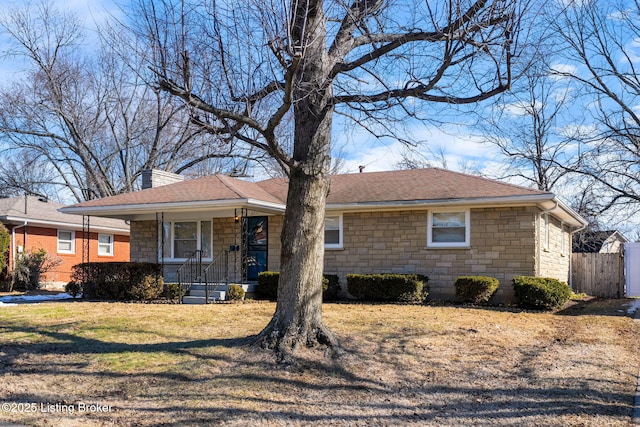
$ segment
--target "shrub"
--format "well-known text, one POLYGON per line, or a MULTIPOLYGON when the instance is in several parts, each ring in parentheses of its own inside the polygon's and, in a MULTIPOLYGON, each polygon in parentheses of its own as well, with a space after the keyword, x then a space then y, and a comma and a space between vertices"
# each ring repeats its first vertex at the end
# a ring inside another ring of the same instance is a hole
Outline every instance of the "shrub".
POLYGON ((334 301, 338 299, 338 296, 341 289, 338 275, 332 274, 324 274, 323 283, 323 301, 334 301))
MULTIPOLYGON (((4 225, 0 223, 0 281, 4 284, 9 284, 10 282, 7 276, 7 271, 10 254, 9 245, 10 247, 10 233, 4 225)), ((7 290, 11 291, 7 285, 7 290)))
POLYGON ((485 303, 490 299, 497 290, 499 286, 499 282, 496 278, 483 276, 461 276, 456 279, 455 285, 456 293, 456 298, 466 303, 485 303))
POLYGON ((146 275, 139 281, 132 282, 128 294, 129 299, 141 301, 158 299, 161 296, 164 289, 164 279, 158 275, 146 275))
POLYGON ((111 262, 107 263, 97 262, 90 262, 77 265, 73 267, 72 280, 82 283, 85 298, 93 299, 122 300, 154 299, 160 296, 164 287, 163 282, 159 281, 162 271, 161 265, 153 263, 127 262, 111 262))
POLYGON ((178 283, 165 283, 163 291, 161 295, 161 298, 163 298, 171 300, 177 300, 180 296, 180 284, 178 283))
POLYGON ((65 288, 65 292, 72 296, 75 299, 78 295, 82 294, 82 286, 79 282, 71 281, 66 284, 64 290, 65 288))
POLYGON ((12 288, 24 291, 39 289, 41 276, 48 271, 50 271, 61 263, 60 259, 50 257, 47 253, 45 249, 37 249, 30 252, 22 253, 17 259, 12 274, 12 288))
POLYGON ((527 276, 516 276, 513 280, 513 285, 516 297, 517 297, 521 306, 539 309, 550 309, 562 307, 569 299, 571 295, 571 290, 567 284, 551 278, 542 278, 527 276))
POLYGON ((279 278, 279 272, 270 271, 266 271, 258 274, 258 286, 256 291, 257 295, 261 298, 274 300, 277 299, 277 290, 279 278))
MULTIPOLYGON (((258 282, 257 293, 260 298, 273 300, 277 299, 277 290, 280 272, 269 271, 258 273, 258 282)), ((323 294, 323 301, 331 301, 336 299, 340 290, 339 279, 337 275, 331 275, 327 274, 323 276, 322 288, 323 294)))
POLYGON ((231 284, 228 288, 227 295, 226 295, 228 300, 233 301, 238 301, 243 300, 245 296, 245 292, 244 290, 240 285, 236 284, 231 284))
POLYGON ((429 277, 416 274, 370 274, 366 275, 356 274, 349 274, 347 277, 347 287, 349 292, 358 299, 370 301, 389 301, 412 302, 422 302, 426 297, 428 293, 428 289, 425 285, 429 277))

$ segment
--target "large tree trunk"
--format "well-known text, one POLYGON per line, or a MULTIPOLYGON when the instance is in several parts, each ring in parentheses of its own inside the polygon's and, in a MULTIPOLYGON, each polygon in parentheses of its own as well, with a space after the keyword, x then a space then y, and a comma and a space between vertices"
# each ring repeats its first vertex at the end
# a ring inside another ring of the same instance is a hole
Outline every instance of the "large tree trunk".
POLYGON ((311 346, 319 345, 335 346, 335 339, 322 322, 322 286, 324 258, 324 222, 326 199, 329 190, 330 144, 333 107, 330 102, 332 95, 332 85, 328 79, 329 67, 326 49, 326 24, 321 0, 311 0, 307 2, 294 2, 297 7, 294 16, 292 32, 296 46, 304 46, 304 52, 296 72, 293 94, 294 122, 294 164, 289 172, 289 183, 287 203, 281 239, 282 245, 278 298, 275 316, 260 335, 259 341, 265 346, 275 349, 277 354, 285 358, 300 345, 311 346))

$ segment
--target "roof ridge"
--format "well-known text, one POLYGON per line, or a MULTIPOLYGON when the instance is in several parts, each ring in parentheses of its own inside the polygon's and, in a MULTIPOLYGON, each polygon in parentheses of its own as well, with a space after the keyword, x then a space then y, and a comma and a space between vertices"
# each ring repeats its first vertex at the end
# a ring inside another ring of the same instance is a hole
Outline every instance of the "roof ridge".
POLYGON ((247 196, 236 187, 235 182, 237 179, 224 174, 217 174, 214 176, 217 176, 220 181, 239 197, 242 198, 248 198, 247 196))

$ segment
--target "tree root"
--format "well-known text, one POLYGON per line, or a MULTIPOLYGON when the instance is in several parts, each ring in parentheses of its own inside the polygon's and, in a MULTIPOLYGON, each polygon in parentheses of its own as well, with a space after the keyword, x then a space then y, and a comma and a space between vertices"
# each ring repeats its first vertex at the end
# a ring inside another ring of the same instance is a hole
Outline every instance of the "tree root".
POLYGON ((282 329, 276 328, 272 321, 257 337, 253 346, 274 351, 277 359, 278 363, 292 364, 296 358, 295 354, 298 349, 302 347, 311 348, 317 348, 323 351, 331 357, 338 357, 341 353, 340 345, 334 334, 325 325, 310 325, 306 327, 290 327, 282 329))

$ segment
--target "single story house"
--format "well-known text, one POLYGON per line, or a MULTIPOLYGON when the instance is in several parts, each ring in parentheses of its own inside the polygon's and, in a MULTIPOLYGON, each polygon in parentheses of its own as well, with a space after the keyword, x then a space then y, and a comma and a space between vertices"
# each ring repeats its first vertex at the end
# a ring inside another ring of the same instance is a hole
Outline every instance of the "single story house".
POLYGON ((122 220, 96 217, 89 220, 80 216, 58 212, 64 205, 53 202, 45 198, 25 195, 18 197, 0 199, 0 221, 8 229, 10 236, 9 270, 13 269, 17 259, 21 253, 44 249, 49 256, 60 261, 56 267, 45 274, 44 280, 50 284, 61 285, 69 281, 73 266, 84 261, 129 261, 129 226, 122 220))
POLYGON ((628 239, 619 232, 615 230, 604 230, 600 231, 584 230, 573 235, 573 253, 619 253, 623 251, 624 243, 628 242, 628 239))
MULTIPOLYGON (((556 278, 566 282, 569 278, 572 233, 585 227, 587 222, 552 193, 436 168, 338 175, 332 176, 325 217, 325 273, 337 274, 345 291, 347 273, 420 273, 429 276, 430 298, 451 299, 455 296, 454 281, 459 275, 488 275, 498 278, 502 285, 496 298, 507 301, 514 297, 510 281, 517 275, 531 275, 556 278)), ((231 282, 254 282, 259 271, 279 269, 280 238, 287 191, 287 178, 276 178, 258 182, 249 182, 222 175, 213 175, 78 204, 61 209, 64 213, 120 218, 131 222, 131 260, 163 263, 165 281, 176 281, 176 271, 198 250, 206 264, 221 254, 225 254, 231 282)))

